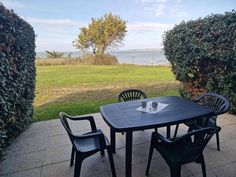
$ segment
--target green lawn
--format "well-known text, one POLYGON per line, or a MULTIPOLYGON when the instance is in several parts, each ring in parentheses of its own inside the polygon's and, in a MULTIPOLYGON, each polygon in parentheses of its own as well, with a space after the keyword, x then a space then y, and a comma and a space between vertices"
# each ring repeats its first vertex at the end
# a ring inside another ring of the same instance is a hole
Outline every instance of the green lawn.
POLYGON ((150 97, 165 95, 178 95, 178 83, 175 79, 169 67, 163 66, 138 66, 126 65, 108 66, 86 65, 58 65, 56 66, 37 66, 37 73, 36 92, 35 107, 34 120, 38 121, 43 120, 54 119, 58 117, 58 112, 63 111, 75 115, 93 113, 99 111, 99 106, 105 104, 116 102, 118 93, 124 89, 133 88, 142 89, 150 97))

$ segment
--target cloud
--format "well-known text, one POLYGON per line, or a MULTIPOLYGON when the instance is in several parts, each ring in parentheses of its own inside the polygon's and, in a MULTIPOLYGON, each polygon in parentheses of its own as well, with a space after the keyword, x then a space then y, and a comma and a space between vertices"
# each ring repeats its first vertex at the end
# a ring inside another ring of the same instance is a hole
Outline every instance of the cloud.
POLYGON ((140 0, 140 2, 145 2, 143 3, 149 2, 153 2, 153 0, 140 0))
POLYGON ((165 14, 165 9, 166 5, 165 7, 164 3, 159 3, 158 5, 157 3, 154 9, 156 17, 157 16, 159 16, 165 14))
POLYGON ((54 50, 59 51, 74 50, 73 47, 72 42, 75 38, 79 31, 78 29, 86 24, 82 22, 77 20, 69 19, 55 19, 47 18, 27 17, 23 18, 30 23, 33 27, 37 36, 36 41, 37 51, 54 50))
POLYGON ((181 3, 183 1, 181 0, 175 0, 174 3, 181 3))
POLYGON ((153 12, 156 16, 160 16, 166 14, 171 16, 172 17, 183 17, 187 15, 187 14, 184 10, 183 11, 184 7, 182 4, 181 6, 182 0, 138 0, 142 3, 144 10, 153 12))
POLYGON ((156 23, 150 22, 148 23, 138 22, 136 23, 128 23, 127 25, 128 31, 130 30, 145 31, 163 31, 168 30, 172 28, 173 28, 174 25, 170 24, 156 23))
POLYGON ((25 5, 24 5, 20 2, 16 0, 1 0, 1 3, 8 8, 13 9, 21 8, 25 8, 25 5))
POLYGON ((156 3, 166 3, 168 1, 166 0, 155 0, 156 3))
POLYGON ((166 4, 167 0, 140 0, 141 3, 144 4, 144 10, 151 11, 153 11, 157 17, 158 16, 165 14, 166 4))
POLYGON ((81 26, 84 24, 79 21, 70 19, 44 19, 32 17, 26 17, 26 20, 32 24, 37 24, 51 26, 56 26, 54 25, 63 26, 81 26))

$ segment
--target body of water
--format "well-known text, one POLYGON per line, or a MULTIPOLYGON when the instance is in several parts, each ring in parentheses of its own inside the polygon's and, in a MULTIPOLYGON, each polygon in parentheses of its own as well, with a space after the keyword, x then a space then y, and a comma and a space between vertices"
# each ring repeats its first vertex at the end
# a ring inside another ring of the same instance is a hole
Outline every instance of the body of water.
POLYGON ((164 56, 163 51, 157 50, 132 50, 128 51, 121 51, 111 52, 111 54, 117 57, 119 62, 119 63, 124 64, 122 63, 130 64, 147 65, 154 65, 167 64, 169 63, 167 59, 166 61, 165 54, 164 56))
MULTIPOLYGON (((164 55, 162 50, 127 50, 125 51, 114 51, 108 52, 112 55, 116 56, 120 64, 128 64, 147 65, 156 65, 169 64, 168 60, 166 60, 165 55, 164 55)), ((74 57, 77 57, 82 55, 83 54, 79 52, 64 52, 66 57, 69 53, 72 53, 73 58, 74 57)), ((38 55, 36 56, 42 57, 46 57, 46 53, 44 52, 40 52, 36 54, 38 55)))

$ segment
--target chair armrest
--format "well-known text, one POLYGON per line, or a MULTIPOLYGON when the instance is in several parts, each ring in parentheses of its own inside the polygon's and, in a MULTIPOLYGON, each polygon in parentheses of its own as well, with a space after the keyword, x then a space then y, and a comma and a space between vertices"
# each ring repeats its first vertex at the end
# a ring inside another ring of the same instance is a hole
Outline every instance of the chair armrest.
POLYGON ((95 122, 93 116, 71 116, 67 115, 67 118, 73 121, 88 120, 90 123, 91 129, 92 131, 96 131, 97 130, 95 122))
POLYGON ((87 134, 79 135, 74 135, 74 138, 82 139, 93 138, 101 136, 101 135, 104 136, 102 132, 98 131, 100 132, 92 132, 87 134))
POLYGON ((73 135, 74 139, 81 139, 96 138, 96 136, 99 140, 99 144, 101 149, 104 149, 106 146, 106 142, 104 134, 103 135, 102 131, 96 131, 98 132, 88 133, 90 134, 79 135, 75 136, 77 135, 73 135))

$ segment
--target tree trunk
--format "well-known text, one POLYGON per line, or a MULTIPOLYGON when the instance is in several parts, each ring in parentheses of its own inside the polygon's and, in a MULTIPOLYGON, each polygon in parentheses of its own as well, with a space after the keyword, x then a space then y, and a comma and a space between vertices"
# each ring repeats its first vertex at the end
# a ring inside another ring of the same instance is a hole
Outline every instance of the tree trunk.
POLYGON ((101 51, 102 56, 103 55, 106 49, 106 45, 104 43, 102 50, 101 51))
POLYGON ((96 48, 93 48, 93 55, 96 55, 96 48))

